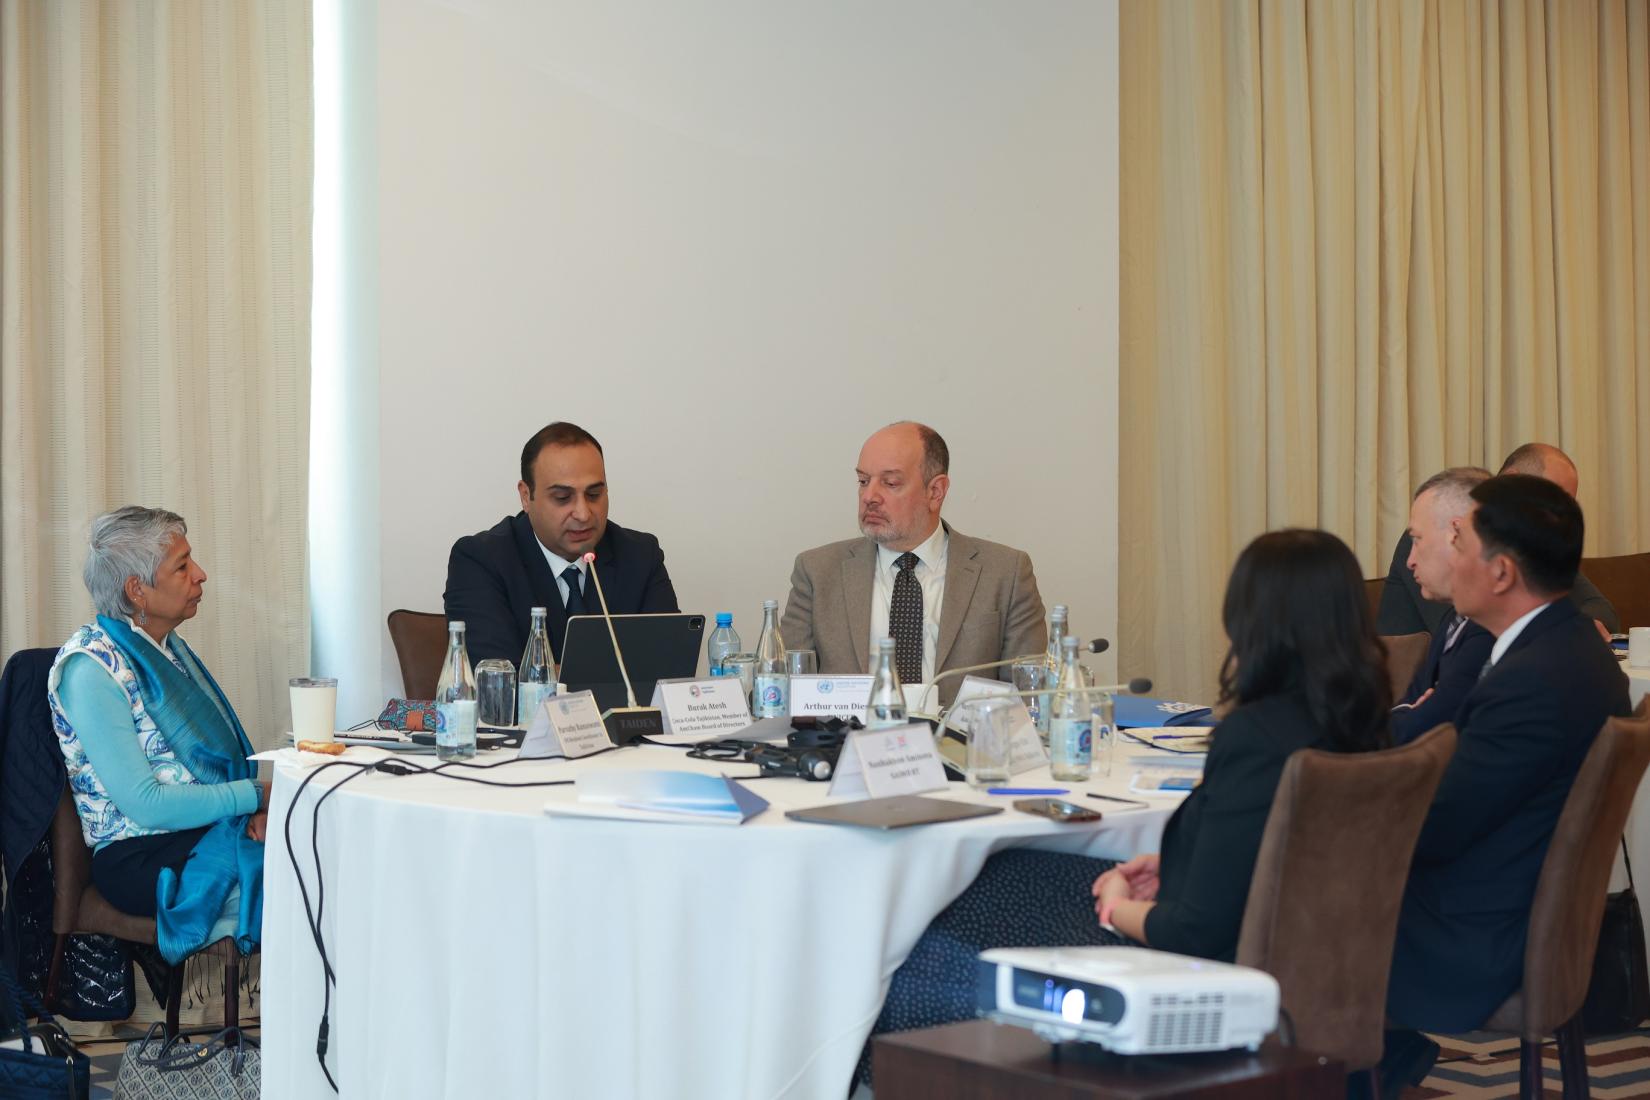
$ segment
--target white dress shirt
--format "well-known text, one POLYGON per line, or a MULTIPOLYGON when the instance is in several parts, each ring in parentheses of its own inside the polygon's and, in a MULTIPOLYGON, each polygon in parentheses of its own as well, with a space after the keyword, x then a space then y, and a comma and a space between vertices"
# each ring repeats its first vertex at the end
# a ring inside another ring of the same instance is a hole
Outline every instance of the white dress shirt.
POLYGON ((554 553, 539 542, 540 548, 556 579, 558 590, 565 609, 569 595, 568 583, 562 574, 570 566, 577 568, 581 579, 581 598, 588 585, 585 579, 586 564, 581 555, 577 561, 569 561, 554 553))
POLYGON ((1489 661, 1490 667, 1496 665, 1514 641, 1528 624, 1554 601, 1550 601, 1533 609, 1515 621, 1497 638, 1490 655, 1489 661))
MULTIPOLYGON (((940 524, 926 541, 912 551, 919 560, 912 572, 922 592, 923 611, 922 682, 931 684, 936 674, 937 644, 949 538, 944 526, 940 524)), ((879 640, 888 636, 890 611, 895 579, 899 571, 897 561, 904 553, 879 544, 873 583, 870 632, 868 655, 874 663, 879 640)))

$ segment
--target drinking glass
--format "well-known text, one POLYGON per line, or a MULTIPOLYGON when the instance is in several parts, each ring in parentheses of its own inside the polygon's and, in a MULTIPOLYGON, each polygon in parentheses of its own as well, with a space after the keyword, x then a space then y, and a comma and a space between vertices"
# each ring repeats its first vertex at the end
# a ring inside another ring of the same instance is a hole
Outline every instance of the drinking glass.
POLYGON ((475 671, 479 721, 481 725, 497 727, 514 725, 516 701, 516 670, 511 662, 501 659, 489 659, 480 663, 475 671))
POLYGON ((337 683, 336 678, 291 678, 289 683, 292 726, 296 740, 330 741, 335 740, 337 683))
POLYGON ((971 785, 982 788, 1007 781, 1011 776, 1011 747, 1018 710, 1013 699, 1001 697, 988 697, 966 701, 959 709, 955 725, 967 731, 967 779, 971 785))
POLYGON ((751 694, 754 687, 754 681, 757 659, 755 654, 746 652, 726 656, 723 661, 724 675, 737 676, 740 682, 748 704, 751 704, 751 694))
MULTIPOLYGON (((1016 662, 1012 665, 1013 682, 1017 692, 1041 692, 1052 686, 1051 672, 1044 657, 1016 662)), ((1037 727, 1046 748, 1047 744, 1047 726, 1039 718, 1042 696, 1035 694, 1021 695, 1022 701, 1037 727)))
POLYGON ((786 651, 787 669, 789 675, 793 677, 802 676, 811 676, 817 674, 817 656, 816 651, 809 649, 792 649, 786 651))
POLYGON ((1092 775, 1106 777, 1112 775, 1113 761, 1116 754, 1117 738, 1112 695, 1105 693, 1091 693, 1090 698, 1092 702, 1091 743, 1092 747, 1091 758, 1092 775))

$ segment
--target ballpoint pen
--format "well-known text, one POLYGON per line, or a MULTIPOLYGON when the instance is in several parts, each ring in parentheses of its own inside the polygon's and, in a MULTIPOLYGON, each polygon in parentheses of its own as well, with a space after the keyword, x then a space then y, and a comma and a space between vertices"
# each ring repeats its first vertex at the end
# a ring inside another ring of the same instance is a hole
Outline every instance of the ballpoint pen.
POLYGON ((1121 798, 1093 792, 1085 792, 1088 797, 1099 800, 1130 805, 1142 808, 1150 808, 1151 804, 1143 801, 1121 798))
POLYGON ((1071 793, 1068 788, 1021 788, 995 787, 988 788, 986 793, 990 795, 1052 796, 1071 793))

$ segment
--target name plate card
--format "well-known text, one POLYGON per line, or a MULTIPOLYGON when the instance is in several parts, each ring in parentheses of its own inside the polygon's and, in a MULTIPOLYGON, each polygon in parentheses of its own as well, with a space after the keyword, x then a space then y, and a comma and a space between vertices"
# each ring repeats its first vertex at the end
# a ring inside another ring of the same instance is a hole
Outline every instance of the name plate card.
POLYGON ((946 789, 947 781, 934 738, 926 722, 875 730, 860 730, 849 733, 841 751, 828 793, 832 796, 884 797, 946 789))
POLYGON ((807 716, 848 718, 853 717, 864 718, 873 677, 866 675, 847 675, 843 676, 794 676, 790 680, 791 693, 790 714, 794 717, 807 716))
POLYGON ((612 746, 592 692, 587 690, 544 699, 528 726, 518 757, 522 759, 564 757, 571 759, 590 755, 612 746))
MULTIPOLYGON (((1017 697, 1014 701, 1015 714, 1010 744, 1010 775, 1016 776, 1048 764, 1048 756, 1024 700, 1017 697)), ((1014 696, 1013 686, 1002 681, 969 675, 964 678, 954 702, 949 725, 967 734, 972 734, 967 727, 967 712, 962 704, 975 699, 1014 696)))
POLYGON ((656 685, 651 705, 662 711, 667 739, 685 743, 707 739, 744 729, 752 724, 748 704, 741 681, 736 677, 718 677, 704 680, 661 681, 656 685))

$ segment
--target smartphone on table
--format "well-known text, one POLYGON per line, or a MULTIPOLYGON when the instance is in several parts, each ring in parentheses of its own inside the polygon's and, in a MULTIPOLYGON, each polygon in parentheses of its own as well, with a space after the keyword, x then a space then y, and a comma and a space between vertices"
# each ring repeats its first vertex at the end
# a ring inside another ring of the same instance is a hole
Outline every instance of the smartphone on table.
POLYGON ((1100 811, 1061 799, 1044 797, 1016 800, 1012 805, 1016 810, 1047 817, 1053 820, 1066 823, 1089 822, 1101 820, 1103 815, 1100 811))

